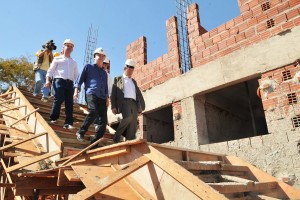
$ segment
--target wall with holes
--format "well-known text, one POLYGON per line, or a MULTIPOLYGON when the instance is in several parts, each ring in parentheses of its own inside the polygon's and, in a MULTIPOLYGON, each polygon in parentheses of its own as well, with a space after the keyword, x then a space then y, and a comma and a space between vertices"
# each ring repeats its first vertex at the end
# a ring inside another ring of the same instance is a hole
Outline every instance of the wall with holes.
POLYGON ((260 86, 260 92, 268 126, 269 133, 296 131, 300 132, 300 64, 296 62, 291 64, 284 66, 278 69, 267 72, 262 74, 262 78, 259 80, 260 86))

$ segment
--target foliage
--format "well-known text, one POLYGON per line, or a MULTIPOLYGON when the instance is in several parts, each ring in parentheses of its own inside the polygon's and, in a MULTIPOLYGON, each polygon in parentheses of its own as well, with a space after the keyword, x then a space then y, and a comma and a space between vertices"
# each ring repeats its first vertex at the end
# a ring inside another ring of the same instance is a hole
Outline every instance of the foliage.
POLYGON ((28 58, 24 57, 19 57, 21 58, 4 59, 0 58, 0 82, 3 82, 8 84, 12 86, 13 85, 19 87, 26 87, 30 88, 32 87, 32 83, 34 79, 34 72, 32 69, 33 65, 29 60, 28 58))

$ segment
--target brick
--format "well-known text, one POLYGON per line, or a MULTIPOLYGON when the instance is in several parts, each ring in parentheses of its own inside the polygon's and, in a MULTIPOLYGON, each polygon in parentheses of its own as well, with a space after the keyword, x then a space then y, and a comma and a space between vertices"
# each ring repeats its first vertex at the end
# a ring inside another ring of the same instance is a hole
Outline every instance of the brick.
POLYGON ((230 34, 228 30, 226 30, 226 31, 220 34, 222 40, 226 40, 225 39, 229 38, 230 34))
POLYGON ((271 2, 270 0, 271 7, 275 7, 277 5, 281 3, 281 0, 272 0, 271 2))
POLYGON ((267 14, 268 18, 271 18, 275 16, 279 13, 277 7, 273 8, 271 8, 268 12, 267 14))
POLYGON ((287 2, 283 3, 282 4, 278 6, 278 12, 280 13, 288 9, 289 7, 289 3, 287 2))
POLYGON ((300 5, 300 0, 289 0, 289 4, 291 8, 292 7, 300 5))
POLYGON ((205 48, 208 48, 212 46, 213 44, 213 40, 211 39, 209 39, 204 42, 205 48))
POLYGON ((247 21, 248 25, 248 27, 252 27, 256 25, 257 25, 257 19, 256 18, 252 18, 247 21))
POLYGON ((300 26, 300 17, 299 17, 295 19, 294 18, 293 22, 295 26, 300 26))
POLYGON ((226 28, 225 24, 223 24, 219 26, 218 29, 218 33, 221 33, 226 30, 226 28))
POLYGON ((232 20, 228 21, 225 25, 226 29, 229 29, 235 25, 234 20, 232 20))
POLYGON ((244 12, 242 15, 244 21, 247 21, 245 20, 249 19, 253 17, 253 14, 251 10, 250 11, 244 12))
POLYGON ((256 35, 255 30, 252 26, 250 29, 249 29, 245 32, 245 36, 246 38, 250 38, 256 35))
POLYGON ((261 40, 264 40, 270 38, 271 34, 271 32, 270 31, 266 31, 260 34, 261 40))
POLYGON ((265 13, 263 13, 261 14, 256 17, 257 21, 257 23, 259 23, 267 20, 268 18, 267 14, 265 13))
POLYGON ((243 13, 250 10, 249 4, 247 3, 248 4, 244 4, 244 5, 240 7, 240 12, 243 13))
POLYGON ((216 37, 212 38, 214 44, 215 44, 221 41, 222 39, 221 40, 221 35, 217 35, 216 37))
POLYGON ((227 41, 222 41, 218 43, 218 46, 219 50, 223 50, 224 49, 227 47, 227 43, 226 45, 227 41))
POLYGON ((214 54, 219 51, 218 46, 216 43, 215 45, 213 45, 210 49, 210 51, 211 55, 214 54))
POLYGON ((282 23, 282 22, 286 22, 287 21, 287 17, 285 13, 278 15, 275 19, 275 23, 276 25, 282 23))
POLYGON ((236 42, 236 40, 234 36, 232 37, 230 37, 227 41, 227 46, 229 47, 235 44, 236 42))
POLYGON ((257 6, 259 5, 259 1, 257 0, 251 0, 253 1, 249 2, 249 6, 251 10, 252 9, 257 6))
POLYGON ((246 37, 245 38, 245 33, 241 33, 239 34, 238 34, 235 36, 236 40, 237 43, 245 39, 246 37))
POLYGON ((252 11, 252 16, 255 17, 261 15, 263 12, 261 7, 259 6, 260 7, 253 8, 252 11))
POLYGON ((237 25, 243 22, 243 17, 241 16, 239 16, 233 19, 235 24, 236 25, 237 25))
POLYGON ((204 58, 205 57, 206 57, 210 55, 210 49, 205 49, 202 53, 204 58))
POLYGON ((238 27, 231 27, 233 28, 229 29, 230 36, 234 36, 239 33, 239 31, 238 27))
POLYGON ((292 21, 291 21, 284 23, 282 26, 282 30, 285 30, 290 29, 294 27, 294 22, 292 21))
POLYGON ((209 36, 209 32, 207 32, 201 35, 203 41, 205 41, 209 39, 210 37, 209 36))
POLYGON ((209 37, 211 38, 216 35, 218 34, 218 29, 216 28, 210 31, 209 32, 209 37))
POLYGON ((265 31, 267 29, 266 24, 267 23, 262 23, 258 25, 257 24, 256 31, 260 33, 261 32, 265 31))
POLYGON ((288 20, 293 18, 299 15, 299 13, 298 9, 295 9, 288 11, 286 14, 288 20))

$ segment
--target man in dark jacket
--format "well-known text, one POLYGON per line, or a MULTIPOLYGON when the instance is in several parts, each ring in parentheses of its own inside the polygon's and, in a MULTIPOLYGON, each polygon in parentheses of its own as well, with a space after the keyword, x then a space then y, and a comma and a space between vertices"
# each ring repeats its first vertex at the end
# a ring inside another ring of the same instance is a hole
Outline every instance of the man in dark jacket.
POLYGON ((145 104, 144 99, 140 90, 136 82, 132 77, 133 71, 134 71, 135 63, 132 59, 127 59, 125 63, 124 71, 123 76, 115 77, 112 88, 111 101, 111 106, 113 114, 117 114, 121 113, 123 118, 120 123, 117 129, 113 139, 115 143, 119 142, 121 135, 125 133, 127 140, 131 140, 135 139, 135 135, 137 128, 137 117, 145 108, 145 104))

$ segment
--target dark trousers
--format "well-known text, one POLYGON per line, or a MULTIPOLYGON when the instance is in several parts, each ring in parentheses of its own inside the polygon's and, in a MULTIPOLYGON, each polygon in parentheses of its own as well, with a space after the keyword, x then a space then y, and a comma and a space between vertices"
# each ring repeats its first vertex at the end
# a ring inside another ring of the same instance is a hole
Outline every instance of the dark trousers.
POLYGON ((74 125, 73 124, 73 96, 74 92, 73 81, 69 80, 66 80, 59 78, 53 80, 54 100, 52 107, 52 109, 50 115, 50 119, 53 120, 57 120, 59 117, 62 103, 65 102, 65 110, 66 118, 64 124, 74 125))
POLYGON ((86 94, 86 99, 88 107, 89 112, 80 128, 79 133, 82 137, 87 132, 90 125, 97 119, 97 124, 98 124, 95 136, 93 140, 90 142, 92 143, 103 137, 104 134, 106 129, 107 121, 107 112, 106 99, 102 99, 97 97, 96 95, 90 94, 86 94))
POLYGON ((116 142, 119 142, 121 135, 123 135, 125 132, 126 137, 126 140, 132 140, 136 138, 137 122, 137 102, 132 99, 124 99, 124 102, 122 106, 122 111, 121 111, 123 119, 121 121, 117 129, 113 139, 115 143, 116 142))

